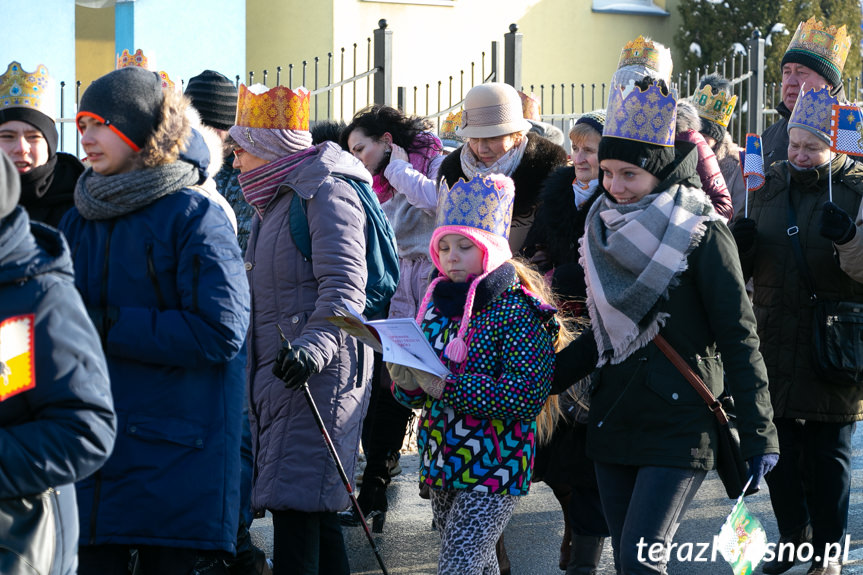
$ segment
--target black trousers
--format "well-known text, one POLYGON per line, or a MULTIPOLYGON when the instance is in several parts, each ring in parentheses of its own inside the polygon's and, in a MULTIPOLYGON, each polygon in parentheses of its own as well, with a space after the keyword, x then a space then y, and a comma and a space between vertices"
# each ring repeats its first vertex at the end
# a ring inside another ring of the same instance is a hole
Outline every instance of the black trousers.
POLYGON ((379 354, 375 353, 375 367, 369 408, 363 424, 362 439, 363 450, 366 456, 366 466, 363 477, 364 481, 376 477, 383 478, 387 484, 390 479, 387 467, 387 457, 389 453, 400 450, 405 438, 407 424, 413 411, 398 403, 393 396, 390 388, 391 380, 379 354))
MULTIPOLYGON (((138 551, 138 560, 137 575, 190 575, 195 567, 197 559, 201 556, 201 551, 194 549, 151 546, 134 546, 138 551)), ((78 552, 79 562, 78 575, 129 575, 130 553, 133 546, 127 545, 95 545, 93 546, 80 546, 78 552)))
POLYGON ((273 518, 273 575, 350 575, 350 569, 345 544, 337 514, 332 512, 271 511, 273 518))

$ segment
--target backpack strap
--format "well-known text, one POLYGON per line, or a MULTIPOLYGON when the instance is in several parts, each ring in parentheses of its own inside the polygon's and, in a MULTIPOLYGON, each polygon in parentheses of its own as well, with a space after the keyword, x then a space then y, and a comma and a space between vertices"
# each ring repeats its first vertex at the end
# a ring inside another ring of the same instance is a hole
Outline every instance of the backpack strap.
POLYGON ((294 242, 305 261, 311 261, 312 257, 311 250, 311 240, 306 208, 306 201, 295 193, 292 199, 289 209, 289 220, 291 236, 294 242))

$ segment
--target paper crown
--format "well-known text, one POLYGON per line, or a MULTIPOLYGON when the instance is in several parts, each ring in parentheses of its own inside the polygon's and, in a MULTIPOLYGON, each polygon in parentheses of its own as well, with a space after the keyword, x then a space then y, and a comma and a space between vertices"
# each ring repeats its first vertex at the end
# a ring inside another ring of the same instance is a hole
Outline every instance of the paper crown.
MULTIPOLYGON (((128 50, 124 49, 122 53, 117 56, 115 69, 119 69, 132 66, 139 67, 149 71, 154 71, 160 78, 163 91, 176 89, 175 83, 170 79, 168 74, 164 71, 155 71, 150 66, 150 62, 141 49, 136 50, 132 55, 128 50)), ((155 61, 152 66, 155 67, 155 61)))
POLYGON ((450 112, 441 124, 439 136, 443 140, 452 140, 460 142, 464 142, 466 140, 456 133, 456 129, 461 125, 462 114, 462 110, 455 112, 450 112))
POLYGON ((521 99, 523 116, 526 119, 537 121, 541 121, 541 109, 539 101, 533 91, 529 95, 521 91, 518 92, 521 99))
POLYGON ((691 101, 696 108, 700 117, 713 122, 723 127, 727 127, 731 119, 737 100, 737 95, 730 96, 725 92, 718 92, 714 94, 711 85, 706 85, 692 96, 691 101))
POLYGON ((805 83, 799 94, 788 122, 788 130, 795 127, 807 130, 830 144, 830 125, 833 105, 839 103, 837 98, 830 94, 830 89, 826 86, 819 90, 806 90, 805 83))
POLYGON ((666 97, 656 84, 652 84, 644 91, 633 85, 627 87, 617 86, 611 89, 603 133, 603 137, 617 137, 662 146, 674 146, 676 122, 676 94, 671 90, 666 97))
POLYGON ((654 71, 667 82, 671 76, 673 64, 670 49, 658 43, 639 35, 636 39, 629 42, 622 49, 618 65, 618 69, 628 66, 641 66, 654 71))
POLYGON ((309 127, 310 92, 305 87, 300 87, 295 91, 285 86, 278 86, 268 89, 263 84, 256 84, 249 88, 242 84, 239 88, 236 120, 234 125, 255 128, 282 129, 308 131, 309 127))
POLYGON ((55 100, 54 83, 45 66, 40 64, 33 73, 24 71, 19 62, 13 61, 8 66, 6 71, 0 78, 0 109, 15 107, 23 107, 36 110, 53 119, 55 118, 55 100))
POLYGON ((827 26, 813 17, 808 20, 800 23, 793 37, 786 50, 786 54, 797 52, 806 53, 819 59, 835 71, 837 75, 841 75, 851 44, 851 38, 848 34, 845 24, 840 27, 832 26, 827 26))
POLYGON ((449 226, 462 226, 478 229, 508 239, 514 202, 514 190, 510 180, 510 186, 505 185, 507 178, 483 176, 476 176, 467 182, 462 177, 450 188, 443 181, 437 212, 436 227, 449 226))

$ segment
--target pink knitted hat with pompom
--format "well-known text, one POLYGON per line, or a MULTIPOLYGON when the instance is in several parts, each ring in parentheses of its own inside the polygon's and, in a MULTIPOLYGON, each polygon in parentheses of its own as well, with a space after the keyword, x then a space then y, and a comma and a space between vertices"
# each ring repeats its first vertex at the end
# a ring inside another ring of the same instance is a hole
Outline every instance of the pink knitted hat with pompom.
MULTIPOLYGON (((436 227, 432 235, 429 248, 431 259, 438 270, 444 274, 438 253, 440 237, 450 234, 459 234, 468 238, 483 251, 483 273, 472 281, 468 291, 457 335, 446 347, 445 354, 451 360, 461 364, 467 357, 467 346, 465 339, 477 287, 489 274, 512 257, 508 241, 514 200, 514 184, 510 178, 499 174, 492 174, 487 176, 477 176, 469 181, 461 179, 450 188, 442 184, 437 213, 436 227)), ((440 276, 431 283, 420 307, 417 322, 421 321, 437 283, 445 278, 440 276)))

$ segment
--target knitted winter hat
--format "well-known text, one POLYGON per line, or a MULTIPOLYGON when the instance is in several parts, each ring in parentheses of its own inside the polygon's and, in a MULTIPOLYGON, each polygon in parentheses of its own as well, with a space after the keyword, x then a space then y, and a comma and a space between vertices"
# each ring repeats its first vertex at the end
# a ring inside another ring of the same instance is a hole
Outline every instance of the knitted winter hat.
POLYGON ((594 129, 601 135, 603 131, 606 120, 606 109, 599 109, 581 115, 576 121, 574 125, 586 124, 594 129))
MULTIPOLYGON (((429 250, 432 261, 441 274, 445 273, 439 258, 439 239, 447 234, 458 234, 468 238, 483 251, 483 273, 471 281, 457 335, 446 347, 445 352, 448 358, 461 364, 467 357, 467 345, 464 338, 468 328, 477 286, 492 272, 512 257, 508 241, 514 200, 514 184, 510 178, 497 174, 487 176, 477 176, 467 182, 462 178, 450 188, 442 183, 437 215, 436 226, 431 238, 429 250)), ((436 285, 446 277, 442 276, 430 283, 416 320, 421 320, 436 285)))
POLYGON ((841 83, 841 76, 851 44, 851 38, 847 33, 846 26, 829 26, 817 21, 812 17, 808 21, 800 23, 781 61, 782 66, 787 63, 797 63, 805 66, 813 70, 824 78, 831 86, 836 87, 841 83))
POLYGON ((164 98, 162 91, 162 82, 158 74, 139 67, 129 66, 109 73, 95 80, 87 89, 81 97, 76 122, 83 116, 89 116, 106 125, 136 152, 143 148, 147 140, 156 130, 161 118, 161 109, 164 98))
POLYGON ((194 108, 198 111, 204 124, 215 129, 226 130, 233 126, 236 116, 238 95, 236 86, 226 76, 211 70, 207 70, 189 80, 185 93, 190 99, 194 108))
POLYGON ((20 175, 11 159, 4 153, 0 151, 0 221, 12 212, 18 204, 20 196, 20 175))

